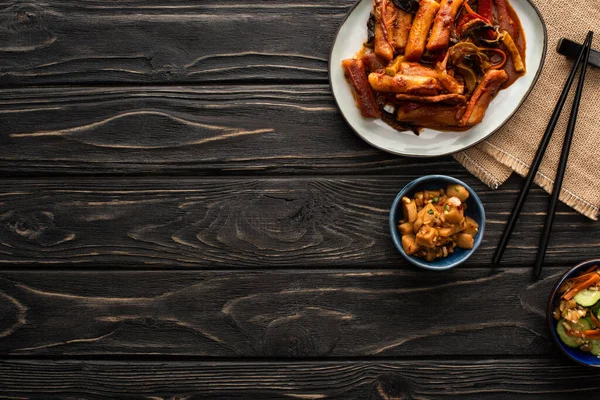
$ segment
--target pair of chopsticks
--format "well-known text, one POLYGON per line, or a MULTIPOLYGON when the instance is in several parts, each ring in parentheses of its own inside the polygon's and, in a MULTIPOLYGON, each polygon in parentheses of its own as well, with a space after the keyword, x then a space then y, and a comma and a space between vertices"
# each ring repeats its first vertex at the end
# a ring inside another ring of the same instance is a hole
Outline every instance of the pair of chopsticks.
POLYGON ((498 246, 493 257, 493 264, 499 264, 531 187, 555 128, 578 70, 582 64, 581 72, 575 94, 572 108, 569 119, 553 189, 547 212, 543 230, 538 249, 533 274, 536 278, 540 275, 554 219, 555 212, 563 180, 575 127, 588 64, 593 36, 593 32, 589 30, 585 41, 578 55, 551 117, 522 188, 506 225, 498 246))

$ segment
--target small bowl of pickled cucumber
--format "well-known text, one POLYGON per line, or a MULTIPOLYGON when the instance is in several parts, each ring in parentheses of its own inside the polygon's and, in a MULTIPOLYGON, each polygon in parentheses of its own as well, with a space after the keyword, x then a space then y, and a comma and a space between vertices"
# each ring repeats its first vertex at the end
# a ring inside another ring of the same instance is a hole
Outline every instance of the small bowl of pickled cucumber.
POLYGON ((567 271, 557 282, 550 295, 547 307, 547 322, 552 338, 562 353, 572 360, 585 366, 600 367, 600 259, 585 261, 567 271))
POLYGON ((481 201, 477 195, 467 184, 453 177, 442 175, 429 175, 417 179, 405 186, 398 194, 391 207, 389 220, 390 230, 395 247, 411 263, 422 268, 439 271, 451 269, 467 260, 476 250, 481 243, 485 228, 485 212, 481 201))

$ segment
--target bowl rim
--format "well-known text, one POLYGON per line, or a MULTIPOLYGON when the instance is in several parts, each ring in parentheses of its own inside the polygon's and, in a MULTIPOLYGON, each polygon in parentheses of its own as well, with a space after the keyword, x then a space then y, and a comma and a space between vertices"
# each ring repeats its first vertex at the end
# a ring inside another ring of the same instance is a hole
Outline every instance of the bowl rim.
POLYGON ((549 295, 546 307, 546 323, 555 346, 559 348, 561 353, 576 363, 583 366, 594 368, 600 368, 600 364, 588 364, 577 359, 564 349, 559 340, 555 331, 556 330, 553 323, 553 307, 556 296, 560 287, 569 276, 579 270, 585 267, 588 267, 592 264, 600 264, 600 259, 588 259, 590 260, 583 261, 567 270, 557 281, 549 295))
POLYGON ((454 268, 469 259, 472 254, 476 251, 482 242, 485 231, 486 216, 483 204, 476 192, 466 183, 456 178, 450 176, 437 174, 420 177, 410 182, 401 189, 394 200, 390 209, 389 216, 389 225, 393 243, 395 247, 405 259, 414 265, 432 271, 445 271, 454 268), (440 267, 432 266, 428 261, 422 261, 418 257, 409 256, 404 250, 401 245, 401 238, 397 226, 397 222, 393 217, 393 210, 397 209, 400 202, 405 193, 411 190, 420 184, 433 180, 441 180, 450 182, 464 186, 468 190, 470 195, 473 199, 482 216, 481 221, 477 221, 479 224, 479 232, 475 241, 474 247, 467 252, 464 257, 450 264, 440 267))

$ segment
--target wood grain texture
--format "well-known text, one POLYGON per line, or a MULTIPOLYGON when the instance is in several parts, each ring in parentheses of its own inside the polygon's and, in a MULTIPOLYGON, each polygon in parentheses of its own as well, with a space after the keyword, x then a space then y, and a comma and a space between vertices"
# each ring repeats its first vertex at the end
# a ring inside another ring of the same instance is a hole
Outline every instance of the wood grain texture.
POLYGON ((190 1, 104 1, 82 2, 66 0, 48 3, 3 1, 0 5, 0 53, 0 85, 29 84, 111 82, 213 82, 217 81, 326 80, 329 51, 338 27, 354 0, 332 1, 306 0, 292 4, 283 0, 237 1, 198 0, 190 1))
MULTIPOLYGON (((315 174, 400 173, 407 168, 416 168, 424 163, 416 159, 406 159, 384 153, 366 144, 345 123, 338 112, 328 87, 324 85, 269 86, 233 86, 199 87, 160 87, 16 89, 0 91, 0 175, 52 173, 93 174, 129 173, 228 174, 290 173, 315 174)), ((446 158, 427 162, 432 167, 443 165, 451 173, 463 169, 456 163, 450 164, 446 158)))
POLYGON ((4 356, 41 355, 46 356, 157 355, 218 357, 293 358, 337 357, 444 356, 548 355, 557 353, 548 336, 545 324, 545 306, 550 290, 565 268, 545 268, 543 278, 537 282, 531 282, 531 268, 493 269, 459 269, 443 273, 424 272, 413 268, 398 270, 307 271, 195 272, 4 272, 0 274, 0 354, 4 356))
MULTIPOLYGON (((401 187, 422 173, 422 168, 394 177, 338 178, 167 178, 39 180, 19 179, 0 181, 0 267, 34 266, 46 268, 96 266, 228 268, 299 267, 310 265, 321 267, 386 267, 409 266, 392 244, 388 226, 388 209, 401 187)), ((546 258, 548 264, 573 264, 585 258, 593 258, 600 239, 598 225, 561 205, 555 221, 553 237, 546 258)), ((487 225, 482 245, 468 262, 467 266, 488 265, 519 187, 519 180, 514 179, 500 191, 491 191, 465 171, 455 175, 472 184, 486 207, 487 225)), ((544 205, 547 195, 538 189, 534 189, 505 255, 505 264, 515 266, 532 265, 543 222, 544 205)), ((445 172, 430 167, 429 172, 445 172)))
POLYGON ((424 162, 388 155, 364 144, 343 121, 326 86, 328 53, 337 27, 354 0, 305 0, 293 3, 276 0, 178 0, 60 1, 46 2, 0 2, 0 221, 0 398, 261 399, 486 399, 591 396, 598 391, 597 374, 557 359, 544 324, 544 303, 552 285, 569 264, 594 255, 599 238, 595 225, 563 206, 558 210, 555 231, 542 280, 532 283, 528 265, 534 257, 547 195, 534 189, 505 258, 507 268, 486 267, 520 183, 513 178, 500 193, 490 191, 448 157, 424 162), (410 268, 392 247, 387 227, 388 208, 399 189, 412 179, 428 173, 445 173, 464 179, 479 192, 487 209, 488 227, 482 248, 463 268, 436 274, 410 268))
POLYGON ((270 399, 390 400, 395 399, 482 399, 486 400, 543 398, 548 399, 592 399, 599 389, 597 371, 573 365, 559 359, 530 359, 519 358, 507 360, 485 360, 475 361, 419 360, 384 362, 300 362, 284 363, 138 362, 61 361, 57 362, 33 361, 0 361, 0 385, 3 389, 2 398, 53 399, 77 398, 94 399, 117 398, 163 400, 188 399, 270 399))

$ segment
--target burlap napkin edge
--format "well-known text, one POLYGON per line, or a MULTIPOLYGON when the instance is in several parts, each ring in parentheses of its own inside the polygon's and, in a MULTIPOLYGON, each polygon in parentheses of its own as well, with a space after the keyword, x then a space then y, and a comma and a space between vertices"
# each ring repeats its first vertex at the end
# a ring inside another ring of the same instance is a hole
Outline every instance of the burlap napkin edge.
MULTIPOLYGON (((479 146, 480 149, 496 159, 500 163, 510 168, 523 177, 529 172, 529 166, 524 162, 487 141, 482 141, 479 146)), ((578 212, 595 221, 598 220, 599 209, 595 206, 584 199, 565 189, 562 188, 558 199, 578 212)), ((553 188, 554 180, 542 174, 538 171, 533 181, 548 193, 551 193, 553 188)))
POLYGON ((487 170, 479 163, 474 160, 466 154, 467 153, 463 151, 458 153, 454 153, 453 157, 466 168, 468 172, 480 179, 483 183, 489 187, 494 190, 498 189, 503 182, 496 178, 492 173, 487 170))

